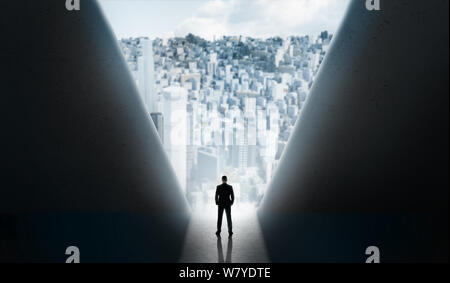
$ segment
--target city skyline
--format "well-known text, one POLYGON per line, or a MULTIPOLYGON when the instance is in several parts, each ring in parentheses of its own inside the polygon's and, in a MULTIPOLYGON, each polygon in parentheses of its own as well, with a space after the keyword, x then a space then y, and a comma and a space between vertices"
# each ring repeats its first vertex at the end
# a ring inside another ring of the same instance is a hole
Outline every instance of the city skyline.
POLYGON ((115 33, 148 112, 155 125, 169 160, 173 167, 180 185, 192 206, 199 208, 205 204, 205 200, 213 197, 214 184, 222 174, 230 175, 238 197, 244 202, 258 204, 277 168, 313 82, 347 7, 349 0, 278 0, 165 0, 100 0, 103 10, 115 33))
POLYGON ((316 35, 327 29, 331 34, 336 32, 347 8, 349 0, 282 0, 277 1, 267 0, 169 0, 162 1, 158 0, 99 0, 100 4, 118 39, 123 38, 144 36, 151 38, 164 38, 183 37, 191 33, 211 41, 215 37, 244 35, 244 37, 265 38, 279 36, 284 37, 302 35, 316 35))
POLYGON ((277 168, 284 150, 305 102, 312 84, 332 40, 333 35, 323 30, 318 37, 304 36, 283 38, 275 37, 267 40, 229 36, 210 41, 191 34, 186 37, 150 40, 144 37, 119 39, 119 44, 147 109, 159 134, 167 156, 175 171, 179 184, 193 207, 199 208, 212 203, 214 185, 220 176, 228 175, 238 197, 242 203, 258 204, 277 168))

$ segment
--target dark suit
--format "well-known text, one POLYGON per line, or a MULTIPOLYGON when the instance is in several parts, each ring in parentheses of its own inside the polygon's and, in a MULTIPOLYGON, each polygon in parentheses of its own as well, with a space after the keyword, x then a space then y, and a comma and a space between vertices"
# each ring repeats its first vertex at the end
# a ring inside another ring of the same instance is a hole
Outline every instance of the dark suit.
POLYGON ((215 200, 217 206, 218 204, 218 210, 217 231, 220 232, 222 225, 223 211, 225 210, 227 218, 228 230, 230 234, 232 231, 231 207, 234 202, 234 194, 232 186, 225 184, 218 185, 216 189, 215 200))

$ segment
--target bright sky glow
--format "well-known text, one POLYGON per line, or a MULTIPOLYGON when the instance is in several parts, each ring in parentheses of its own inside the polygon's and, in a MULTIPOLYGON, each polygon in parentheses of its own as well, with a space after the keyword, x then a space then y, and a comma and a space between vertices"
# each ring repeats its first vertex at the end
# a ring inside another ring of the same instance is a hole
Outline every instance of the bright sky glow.
POLYGON ((219 37, 223 35, 239 35, 263 38, 274 36, 281 36, 317 34, 325 29, 334 34, 344 16, 349 0, 99 0, 100 3, 118 38, 145 36, 152 38, 157 37, 165 38, 177 36, 183 36, 192 33, 210 40, 215 36, 219 37))

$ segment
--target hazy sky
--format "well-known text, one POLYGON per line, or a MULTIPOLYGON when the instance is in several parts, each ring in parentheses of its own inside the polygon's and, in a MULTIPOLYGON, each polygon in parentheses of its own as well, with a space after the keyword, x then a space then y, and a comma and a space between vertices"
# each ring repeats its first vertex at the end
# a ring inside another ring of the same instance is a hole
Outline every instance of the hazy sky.
POLYGON ((350 0, 99 0, 104 12, 109 20, 118 38, 139 36, 160 37, 184 36, 190 32, 211 40, 213 36, 232 35, 259 37, 317 34, 321 31, 327 30, 333 33, 337 30, 350 0))

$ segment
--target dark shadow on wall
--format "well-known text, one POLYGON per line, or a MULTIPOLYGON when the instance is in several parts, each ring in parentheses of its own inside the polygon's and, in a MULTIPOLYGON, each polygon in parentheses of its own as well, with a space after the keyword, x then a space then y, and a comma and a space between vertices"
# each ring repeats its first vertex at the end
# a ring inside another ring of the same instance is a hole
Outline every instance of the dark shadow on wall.
POLYGON ((328 263, 332 262, 343 263, 349 262, 364 263, 369 256, 366 253, 366 249, 371 246, 379 247, 381 262, 406 262, 410 263, 419 262, 441 262, 447 260, 448 244, 448 227, 442 214, 410 213, 358 213, 297 212, 293 213, 277 213, 269 214, 261 213, 259 218, 271 262, 301 262, 328 263))
POLYGON ((187 226, 189 219, 186 215, 178 215, 134 213, 34 213, 25 215, 0 216, 0 224, 3 232, 7 231, 8 235, 1 235, 0 244, 1 251, 0 256, 0 262, 33 262, 37 263, 54 262, 64 263, 69 256, 65 253, 68 246, 76 246, 80 251, 80 262, 85 263, 103 263, 164 262, 177 262, 180 256, 187 226))
POLYGON ((81 11, 66 11, 64 0, 35 1, 3 1, 0 22, 0 31, 9 42, 0 46, 2 109, 0 116, 2 161, 0 165, 0 231, 0 255, 0 261, 61 261, 65 259, 65 248, 70 245, 78 245, 84 262, 178 261, 189 217, 189 208, 148 114, 145 109, 114 36, 95 1, 82 1, 81 11))
POLYGON ((379 245, 384 262, 423 262, 448 261, 448 92, 448 1, 435 0, 426 5, 420 0, 406 1, 392 0, 383 2, 382 11, 367 11, 363 0, 354 0, 351 5, 326 57, 280 163, 259 210, 259 217, 270 256, 273 261, 348 261, 365 262, 365 248, 372 245, 379 245))

